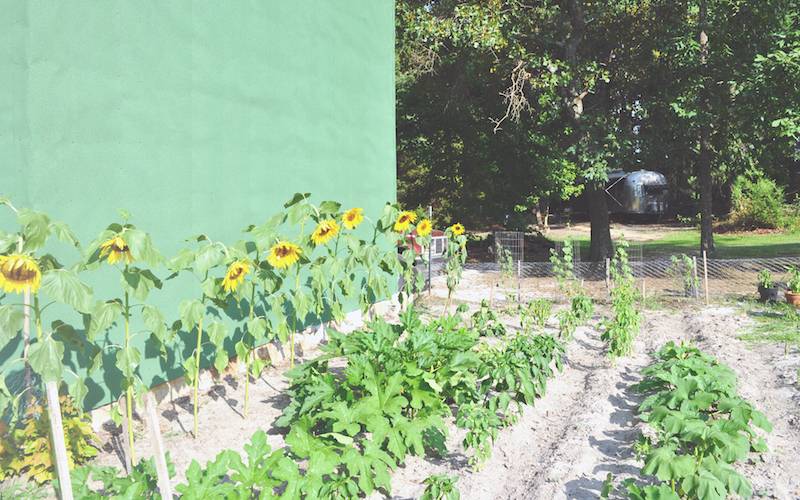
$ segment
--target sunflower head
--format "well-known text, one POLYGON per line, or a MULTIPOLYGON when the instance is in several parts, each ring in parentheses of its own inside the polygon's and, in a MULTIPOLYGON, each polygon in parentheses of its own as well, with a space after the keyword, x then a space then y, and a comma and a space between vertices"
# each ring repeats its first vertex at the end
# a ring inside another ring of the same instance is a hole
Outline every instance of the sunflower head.
POLYGON ((432 230, 432 222, 428 219, 423 219, 417 224, 416 231, 419 236, 424 237, 430 235, 432 230))
POLYGON ((411 211, 402 211, 399 215, 395 223, 393 228, 395 232, 402 233, 407 231, 412 223, 414 223, 417 219, 417 214, 411 211))
POLYGON ((339 230, 339 225, 334 219, 328 219, 319 222, 312 234, 311 239, 315 245, 321 245, 326 243, 338 234, 339 230))
POLYGON ((237 260, 230 265, 223 280, 222 285, 224 290, 229 293, 231 292, 235 292, 239 285, 244 281, 245 277, 250 271, 250 264, 244 260, 237 260))
POLYGON ((128 264, 132 263, 134 259, 127 244, 120 235, 116 235, 100 245, 100 259, 105 258, 109 264, 114 264, 119 261, 128 264))
POLYGON ((280 241, 271 247, 267 260, 269 264, 276 268, 285 269, 296 263, 300 259, 301 250, 299 246, 286 241, 280 241))
POLYGON ((457 236, 463 235, 465 233, 465 229, 463 225, 460 223, 456 223, 450 227, 452 233, 457 236))
POLYGON ((21 254, 12 254, 5 256, 0 255, 0 289, 7 293, 21 293, 28 288, 31 293, 35 293, 39 288, 41 281, 41 271, 38 264, 35 259, 27 255, 21 254))
POLYGON ((343 224, 346 228, 351 230, 355 228, 360 225, 364 218, 362 208, 351 208, 344 213, 342 218, 343 224))

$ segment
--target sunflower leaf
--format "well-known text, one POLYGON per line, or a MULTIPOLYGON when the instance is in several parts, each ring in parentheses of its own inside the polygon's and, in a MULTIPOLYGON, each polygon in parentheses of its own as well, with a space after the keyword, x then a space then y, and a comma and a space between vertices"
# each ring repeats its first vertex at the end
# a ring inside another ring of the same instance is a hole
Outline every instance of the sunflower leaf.
POLYGON ((1 230, 0 231, 0 253, 5 253, 14 245, 18 242, 19 236, 13 233, 7 233, 1 230))
POLYGON ((161 289, 162 283, 150 270, 134 267, 130 267, 123 271, 121 281, 123 288, 133 295, 136 298, 143 301, 145 300, 153 288, 161 289))
POLYGON ((295 193, 291 199, 284 204, 284 208, 289 208, 306 199, 310 196, 311 193, 295 193))
POLYGON ((16 336, 19 331, 23 328, 24 318, 24 313, 19 307, 9 304, 4 305, 0 305, 0 347, 3 346, 16 336))
POLYGON ((145 325, 150 331, 152 335, 158 342, 160 346, 162 355, 166 357, 166 345, 172 341, 172 330, 168 329, 166 325, 166 321, 162 312, 157 308, 151 305, 143 305, 141 312, 143 321, 145 325))
POLYGON ((28 209, 20 209, 18 213, 18 219, 19 223, 23 228, 22 232, 24 241, 24 247, 26 251, 32 251, 41 248, 45 243, 50 234, 50 222, 49 218, 46 214, 28 209))
POLYGON ((199 324, 205 313, 205 307, 201 301, 194 299, 196 300, 186 300, 182 301, 179 307, 179 314, 183 327, 190 331, 195 326, 199 324))
POLYGON ((62 343, 55 340, 49 335, 32 344, 30 347, 28 360, 31 367, 36 373, 40 375, 45 382, 56 381, 60 379, 62 371, 62 360, 64 353, 64 347, 62 343))
POLYGON ((59 221, 50 222, 49 230, 61 241, 69 244, 77 248, 81 247, 80 246, 79 240, 66 223, 59 221))
POLYGON ((117 351, 116 356, 116 367, 122 372, 124 377, 128 380, 132 380, 135 376, 135 372, 142 359, 140 351, 134 347, 130 345, 117 351))
POLYGON ((223 323, 219 322, 212 322, 207 329, 207 333, 211 342, 219 349, 221 349, 223 345, 224 341, 227 336, 227 328, 223 323))
POLYGON ((75 271, 66 269, 52 269, 43 274, 41 285, 41 292, 55 300, 70 306, 79 312, 84 313, 89 313, 93 307, 92 298, 93 292, 89 286, 82 282, 75 271))
POLYGON ((122 313, 123 307, 118 301, 112 301, 104 302, 98 301, 94 306, 90 314, 90 323, 87 331, 87 335, 90 340, 94 339, 96 335, 108 329, 116 320, 118 316, 122 313))
POLYGON ((267 327, 267 320, 264 318, 259 317, 251 319, 247 323, 247 329, 249 334, 257 341, 263 339, 266 333, 267 327))
POLYGON ((337 213, 341 207, 341 203, 333 201, 322 201, 319 207, 319 214, 332 215, 337 213))
POLYGON ((193 266, 194 271, 196 272, 198 276, 202 277, 211 269, 222 264, 225 256, 219 245, 215 244, 210 244, 204 246, 196 253, 193 266))
POLYGON ((131 254, 136 261, 140 261, 146 263, 151 266, 156 266, 164 259, 161 255, 155 248, 152 242, 150 235, 145 232, 138 229, 128 229, 121 234, 130 248, 131 254))

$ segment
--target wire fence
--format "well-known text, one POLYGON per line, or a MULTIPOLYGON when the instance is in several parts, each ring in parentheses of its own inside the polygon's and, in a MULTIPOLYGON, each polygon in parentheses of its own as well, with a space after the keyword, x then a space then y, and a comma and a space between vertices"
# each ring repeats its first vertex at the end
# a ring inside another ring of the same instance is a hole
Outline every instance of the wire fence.
MULTIPOLYGON (((632 273, 641 292, 648 298, 668 300, 677 299, 717 301, 745 296, 757 297, 758 273, 766 269, 772 273, 779 289, 785 289, 785 275, 791 266, 800 266, 800 256, 795 257, 729 259, 705 259, 695 256, 678 256, 671 258, 635 259, 630 262, 632 273)), ((551 262, 528 262, 516 261, 513 288, 520 290, 523 296, 545 296, 558 300, 561 296, 551 262)), ((573 262, 573 271, 577 279, 581 281, 586 292, 596 300, 606 300, 612 285, 609 280, 609 260, 602 262, 573 262)), ((506 274, 500 262, 466 263, 465 270, 480 274, 490 281, 501 281, 506 274)), ((432 276, 441 276, 444 272, 444 268, 433 263, 432 276)))

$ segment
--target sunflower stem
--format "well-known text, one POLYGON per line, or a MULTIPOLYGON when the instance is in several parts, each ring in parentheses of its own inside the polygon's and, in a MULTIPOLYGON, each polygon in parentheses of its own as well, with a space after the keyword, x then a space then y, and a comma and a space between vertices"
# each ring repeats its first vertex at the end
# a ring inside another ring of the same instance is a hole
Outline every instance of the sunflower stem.
MULTIPOLYGON (((131 466, 135 465, 136 461, 134 446, 134 440, 132 414, 133 398, 133 390, 131 380, 126 380, 126 415, 128 435, 128 442, 130 453, 130 458, 131 466)), ((130 340, 130 315, 129 294, 125 290, 124 299, 124 304, 125 310, 124 314, 125 342, 125 350, 128 351, 130 340)))
MULTIPOLYGON (((245 393, 244 402, 243 417, 246 418, 248 413, 249 405, 249 389, 250 367, 250 363, 251 351, 248 346, 248 351, 245 357, 245 393)), ((249 318, 251 322, 254 318, 255 284, 254 282, 252 284, 251 296, 249 306, 249 318)), ((256 255, 256 260, 259 258, 256 255)), ((255 341, 253 343, 255 346, 255 341)))
POLYGON ((202 316, 199 320, 197 330, 197 341, 195 355, 195 368, 193 393, 194 407, 193 406, 194 428, 193 426, 194 431, 193 436, 196 440, 198 436, 198 417, 199 395, 199 381, 200 363, 201 345, 203 326, 203 320, 202 316))

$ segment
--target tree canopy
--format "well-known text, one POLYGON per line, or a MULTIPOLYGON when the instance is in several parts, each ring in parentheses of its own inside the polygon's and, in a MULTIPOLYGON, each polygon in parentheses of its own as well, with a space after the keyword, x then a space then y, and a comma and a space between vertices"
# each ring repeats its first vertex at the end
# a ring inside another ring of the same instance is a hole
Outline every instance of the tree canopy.
POLYGON ((661 170, 670 180, 674 206, 688 214, 702 213, 705 249, 712 250, 710 216, 725 209, 734 176, 755 167, 785 185, 795 181, 800 122, 800 0, 628 0, 606 1, 570 0, 515 1, 505 0, 397 1, 397 114, 399 199, 408 205, 432 205, 443 218, 459 217, 473 224, 502 223, 507 215, 527 211, 586 192, 592 218, 592 258, 609 256, 611 247, 603 187, 610 168, 661 170))

